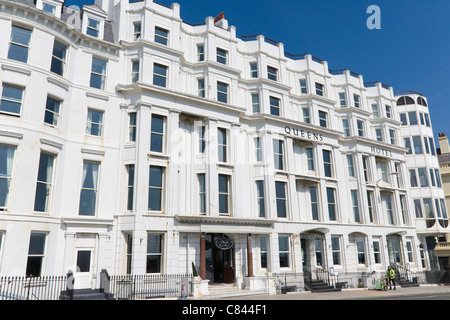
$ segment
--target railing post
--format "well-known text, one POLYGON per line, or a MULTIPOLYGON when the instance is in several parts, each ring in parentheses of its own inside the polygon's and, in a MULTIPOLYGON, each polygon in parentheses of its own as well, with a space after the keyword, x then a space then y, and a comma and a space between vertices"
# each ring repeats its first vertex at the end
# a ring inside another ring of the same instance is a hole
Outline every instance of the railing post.
POLYGON ((66 288, 67 294, 69 298, 69 300, 73 300, 73 294, 75 278, 73 277, 73 273, 70 269, 67 274, 66 284, 66 288))

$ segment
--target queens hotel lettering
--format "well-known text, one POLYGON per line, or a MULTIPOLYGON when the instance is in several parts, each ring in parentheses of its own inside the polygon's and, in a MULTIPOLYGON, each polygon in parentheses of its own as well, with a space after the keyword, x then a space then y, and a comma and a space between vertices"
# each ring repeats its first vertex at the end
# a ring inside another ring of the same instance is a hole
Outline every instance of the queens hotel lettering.
POLYGON ((316 133, 303 130, 286 126, 285 128, 285 132, 290 135, 299 136, 297 137, 305 138, 310 140, 323 141, 323 135, 321 134, 316 133))

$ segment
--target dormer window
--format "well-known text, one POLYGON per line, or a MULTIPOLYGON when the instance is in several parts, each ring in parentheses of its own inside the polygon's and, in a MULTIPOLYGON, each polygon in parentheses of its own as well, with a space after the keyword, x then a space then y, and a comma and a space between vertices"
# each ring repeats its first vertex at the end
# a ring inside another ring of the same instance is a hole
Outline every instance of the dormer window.
POLYGON ((106 12, 102 10, 99 6, 95 5, 84 5, 82 11, 82 32, 87 35, 93 37, 100 39, 104 39, 104 31, 105 21, 107 16, 106 12))
POLYGON ((88 19, 88 24, 86 32, 87 34, 92 36, 94 37, 98 37, 99 35, 99 31, 100 25, 99 21, 89 18, 88 19))
POLYGON ((41 10, 47 13, 55 16, 59 18, 61 17, 61 10, 64 3, 64 0, 37 0, 36 3, 36 7, 41 10))
POLYGON ((48 3, 43 2, 45 3, 43 3, 43 8, 41 9, 46 12, 54 15, 56 11, 56 7, 55 6, 48 3))

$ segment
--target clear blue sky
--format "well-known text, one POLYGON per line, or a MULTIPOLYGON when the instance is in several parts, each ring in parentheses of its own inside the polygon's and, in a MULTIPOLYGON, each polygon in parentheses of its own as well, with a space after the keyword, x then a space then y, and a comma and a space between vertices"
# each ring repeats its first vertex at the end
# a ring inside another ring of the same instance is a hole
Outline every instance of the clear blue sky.
MULTIPOLYGON (((249 0, 245 1, 239 0, 157 0, 159 3, 170 6, 173 1, 181 4, 181 18, 188 23, 203 23, 208 16, 214 17, 223 11, 229 24, 236 27, 238 36, 260 34, 283 43, 287 52, 294 54, 309 53, 328 62, 330 69, 348 69, 364 76, 364 81, 379 81, 394 87, 394 91, 413 90, 421 92, 427 97, 437 146, 438 133, 443 132, 450 136, 450 107, 445 97, 450 94, 450 0, 444 0, 315 0, 249 0), (366 26, 366 22, 370 15, 365 12, 370 5, 378 5, 381 10, 381 30, 369 30, 366 26)), ((66 5, 92 4, 95 0, 67 0, 66 5)))

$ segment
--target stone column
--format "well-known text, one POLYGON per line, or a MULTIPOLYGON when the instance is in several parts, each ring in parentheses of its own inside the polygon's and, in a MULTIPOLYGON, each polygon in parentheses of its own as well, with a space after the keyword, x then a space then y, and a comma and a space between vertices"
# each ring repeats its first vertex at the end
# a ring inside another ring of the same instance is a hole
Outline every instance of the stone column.
POLYGON ((203 233, 201 234, 200 243, 200 277, 204 280, 206 280, 206 267, 205 244, 205 234, 203 233))
POLYGON ((248 272, 247 277, 254 277, 253 268, 252 248, 251 234, 248 234, 247 237, 247 258, 248 272))

